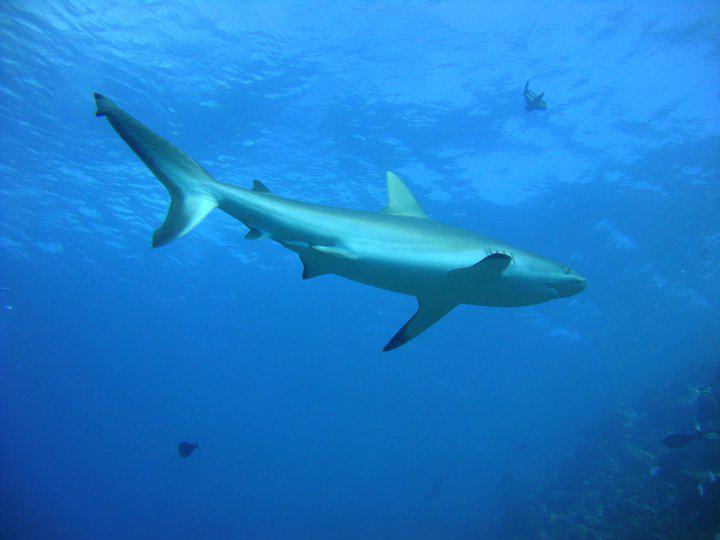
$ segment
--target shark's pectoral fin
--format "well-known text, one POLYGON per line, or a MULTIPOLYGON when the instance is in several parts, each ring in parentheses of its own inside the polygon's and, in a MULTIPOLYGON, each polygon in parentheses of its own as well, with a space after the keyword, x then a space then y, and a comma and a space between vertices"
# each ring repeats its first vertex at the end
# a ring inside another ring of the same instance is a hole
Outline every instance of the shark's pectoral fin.
POLYGON ((538 109, 543 109, 543 105, 546 109, 546 105, 543 99, 544 96, 544 92, 540 94, 533 96, 531 101, 527 104, 527 108, 531 110, 538 109))
POLYGON ((263 183, 262 182, 258 180, 254 180, 253 183, 252 191, 263 193, 271 193, 270 189, 263 183))
POLYGON ((388 197, 388 203, 383 212, 388 214, 422 218, 427 218, 427 216, 421 208, 408 188, 394 173, 388 171, 386 174, 388 197))
POLYGON ((482 277, 489 279, 499 277, 505 269, 509 266, 512 261, 512 256, 503 253, 497 252, 489 255, 484 258, 477 263, 471 266, 450 271, 449 275, 454 278, 475 277, 482 277))
POLYGON ((389 351, 397 348, 419 335, 452 310, 457 304, 444 299, 426 298, 424 299, 418 298, 418 308, 415 314, 391 339, 384 347, 382 351, 389 351))

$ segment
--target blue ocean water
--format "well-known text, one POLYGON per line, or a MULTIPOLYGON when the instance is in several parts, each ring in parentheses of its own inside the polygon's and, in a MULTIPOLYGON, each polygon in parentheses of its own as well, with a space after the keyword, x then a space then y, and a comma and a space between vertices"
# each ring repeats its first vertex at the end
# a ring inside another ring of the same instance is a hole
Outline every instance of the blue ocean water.
POLYGON ((688 366, 720 357, 720 92, 720 8, 714 2, 206 2, 78 2, 7 1, 0 6, 0 427, 0 525, 6 538, 476 538, 519 497, 557 476, 567 458, 606 411, 668 384, 688 366), (371 210, 385 206, 385 170, 400 174, 432 219, 473 230, 564 262, 588 277, 589 289, 574 297, 516 310, 461 306, 411 343, 388 354, 380 349, 416 309, 414 299, 331 276, 303 281, 298 256, 269 241, 246 242, 243 224, 214 211, 190 234, 160 249, 149 250, 150 238, 165 216, 168 194, 93 108, 92 92, 101 92, 192 156, 219 180, 247 188, 258 178, 279 195, 308 202, 371 210), (549 103, 547 111, 523 112, 525 81, 549 103), (200 447, 188 460, 177 456, 177 442, 197 440, 200 447))

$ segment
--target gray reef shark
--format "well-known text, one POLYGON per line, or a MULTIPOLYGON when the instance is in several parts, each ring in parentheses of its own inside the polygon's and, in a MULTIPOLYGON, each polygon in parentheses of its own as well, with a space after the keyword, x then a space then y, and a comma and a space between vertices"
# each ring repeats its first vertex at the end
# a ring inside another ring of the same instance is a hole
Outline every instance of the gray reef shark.
POLYGON ((525 112, 530 112, 534 110, 547 110, 547 104, 544 100, 544 92, 536 94, 529 89, 529 79, 526 83, 523 94, 526 103, 525 112))
POLYGON ((359 211, 310 204, 287 199, 274 194, 262 183, 256 180, 251 190, 217 182, 203 167, 163 138, 128 114, 103 95, 95 94, 96 116, 104 116, 121 137, 169 191, 171 199, 165 222, 153 234, 152 247, 162 246, 188 233, 213 209, 218 208, 249 227, 248 240, 271 239, 298 254, 303 266, 303 280, 331 273, 365 284, 417 297, 418 308, 413 317, 392 337, 383 350, 392 350, 416 337, 460 304, 502 307, 525 306, 574 295, 586 289, 586 279, 562 264, 480 235, 430 220, 403 182, 393 173, 387 172, 388 205, 382 212, 359 211))

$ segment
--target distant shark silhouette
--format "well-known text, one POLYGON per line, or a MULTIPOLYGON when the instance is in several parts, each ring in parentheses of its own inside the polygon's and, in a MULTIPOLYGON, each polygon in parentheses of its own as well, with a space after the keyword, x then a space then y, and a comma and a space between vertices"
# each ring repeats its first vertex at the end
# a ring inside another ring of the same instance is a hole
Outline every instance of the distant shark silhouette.
POLYGON ((153 235, 152 248, 162 246, 188 233, 213 209, 218 208, 245 224, 250 229, 245 238, 250 240, 271 239, 298 254, 303 265, 303 280, 331 273, 359 282, 416 297, 419 305, 416 313, 392 338, 382 350, 392 350, 416 337, 460 304, 506 307, 530 305, 577 294, 587 285, 581 276, 561 264, 486 237, 430 220, 402 181, 392 172, 387 173, 388 205, 382 212, 349 210, 298 202, 274 195, 259 180, 248 190, 218 182, 191 158, 118 107, 108 98, 95 93, 96 116, 106 116, 115 130, 169 191, 171 200, 165 221, 153 235))
POLYGON ((525 99, 526 104, 525 111, 530 112, 534 110, 547 110, 547 103, 543 100, 544 92, 537 95, 529 89, 529 79, 526 83, 523 94, 525 99))

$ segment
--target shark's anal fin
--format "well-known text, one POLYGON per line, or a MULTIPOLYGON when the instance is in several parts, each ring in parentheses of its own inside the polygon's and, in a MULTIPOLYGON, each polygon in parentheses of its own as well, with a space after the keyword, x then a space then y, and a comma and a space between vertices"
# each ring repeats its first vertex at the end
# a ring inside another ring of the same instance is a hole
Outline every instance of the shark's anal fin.
POLYGON ((253 183, 252 191, 263 193, 271 193, 270 189, 263 183, 262 182, 258 180, 254 180, 253 183))
POLYGON ((452 310, 458 304, 444 299, 430 298, 418 298, 418 308, 415 314, 391 339, 384 347, 382 351, 389 351, 397 348, 401 346, 419 335, 452 310))
POLYGON ((342 261, 349 261, 356 260, 357 256, 351 251, 342 247, 311 244, 306 244, 301 242, 287 241, 280 242, 290 249, 297 252, 303 265, 302 279, 310 279, 319 276, 333 273, 333 269, 334 265, 342 261))
POLYGON ((310 256, 301 254, 300 259, 303 265, 302 279, 305 280, 324 275, 331 273, 325 269, 322 264, 316 261, 310 256))
POLYGON ((505 269, 509 266, 512 261, 512 256, 504 253, 497 252, 489 255, 484 258, 477 263, 471 266, 450 271, 449 275, 454 278, 473 277, 482 276, 488 279, 499 277, 505 269))
POLYGON ((386 174, 388 198, 388 203, 383 212, 387 214, 422 218, 427 219, 427 216, 405 184, 393 173, 389 171, 386 174))

